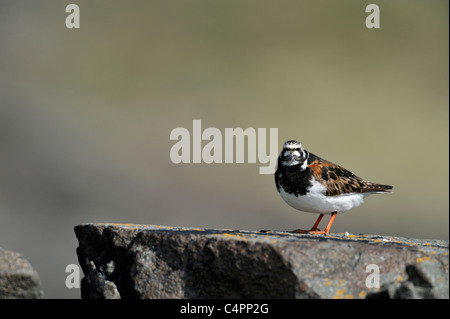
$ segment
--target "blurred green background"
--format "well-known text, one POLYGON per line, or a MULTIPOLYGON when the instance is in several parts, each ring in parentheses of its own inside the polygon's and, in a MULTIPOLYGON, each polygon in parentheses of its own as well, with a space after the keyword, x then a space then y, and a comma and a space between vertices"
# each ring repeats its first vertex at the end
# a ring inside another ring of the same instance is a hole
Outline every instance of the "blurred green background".
POLYGON ((395 193, 389 196, 376 195, 367 199, 364 205, 337 218, 331 231, 425 238, 449 239, 449 126, 448 1, 331 1, 252 1, 248 0, 116 1, 0 0, 0 246, 23 254, 39 272, 47 298, 79 298, 79 290, 65 288, 66 264, 77 263, 74 225, 86 222, 132 223, 256 230, 264 229, 285 230, 311 227, 317 216, 296 211, 283 202, 276 190, 272 175, 259 175, 259 164, 172 164, 168 153, 174 142, 168 138, 172 129, 182 126, 192 131, 192 119, 201 119, 203 128, 278 128, 279 149, 287 139, 299 139, 309 151, 345 167, 371 181, 393 185, 395 193), (79 4, 81 12, 81 29, 67 29, 65 7, 71 3, 79 4), (381 29, 367 29, 365 7, 370 3, 378 4, 381 11, 381 29))

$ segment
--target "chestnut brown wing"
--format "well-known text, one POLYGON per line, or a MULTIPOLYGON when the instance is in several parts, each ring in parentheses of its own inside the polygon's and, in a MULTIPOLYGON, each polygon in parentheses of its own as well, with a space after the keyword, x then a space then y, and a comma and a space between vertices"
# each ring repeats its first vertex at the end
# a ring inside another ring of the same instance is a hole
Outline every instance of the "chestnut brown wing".
POLYGON ((325 196, 334 196, 349 193, 364 193, 368 192, 379 193, 389 193, 392 186, 373 183, 360 178, 351 172, 340 166, 330 162, 317 158, 308 165, 317 181, 324 185, 327 190, 325 196))

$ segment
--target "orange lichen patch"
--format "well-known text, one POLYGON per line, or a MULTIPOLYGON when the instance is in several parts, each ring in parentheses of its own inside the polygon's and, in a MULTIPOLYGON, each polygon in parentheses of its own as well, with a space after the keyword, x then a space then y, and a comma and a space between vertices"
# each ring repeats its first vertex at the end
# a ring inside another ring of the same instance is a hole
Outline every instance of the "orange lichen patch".
POLYGON ((417 243, 409 242, 405 242, 405 244, 412 245, 413 246, 417 246, 417 243))
POLYGON ((361 298, 365 298, 367 294, 367 292, 363 290, 357 295, 361 298))
POLYGON ((431 259, 431 257, 427 256, 423 257, 424 258, 420 257, 419 256, 416 260, 416 263, 418 263, 426 261, 430 261, 431 259))
POLYGON ((227 233, 223 233, 222 236, 225 237, 240 237, 241 235, 227 233))
POLYGON ((247 236, 243 235, 245 234, 240 234, 224 233, 221 233, 217 234, 212 234, 212 236, 214 236, 224 238, 231 238, 238 239, 246 241, 248 240, 247 236))
POLYGON ((342 299, 344 298, 344 294, 346 291, 346 289, 339 289, 341 290, 336 290, 336 293, 334 297, 332 298, 335 299, 342 299))
POLYGON ((398 276, 394 282, 394 283, 398 283, 402 281, 403 281, 403 277, 402 276, 398 276))

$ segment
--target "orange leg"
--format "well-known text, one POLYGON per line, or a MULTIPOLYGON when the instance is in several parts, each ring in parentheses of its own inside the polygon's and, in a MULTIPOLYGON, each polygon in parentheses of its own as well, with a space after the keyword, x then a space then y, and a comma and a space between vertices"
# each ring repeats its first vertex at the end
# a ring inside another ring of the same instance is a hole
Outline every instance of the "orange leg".
POLYGON ((325 214, 320 214, 318 218, 313 226, 310 230, 307 230, 297 229, 292 232, 299 233, 308 233, 312 231, 321 231, 317 227, 322 219, 324 215, 325 214))
POLYGON ((326 230, 320 231, 317 227, 321 220, 324 214, 320 214, 320 215, 313 227, 308 231, 298 229, 293 231, 293 232, 300 233, 320 234, 328 234, 332 224, 333 224, 335 217, 336 219, 337 213, 338 212, 333 212, 331 215, 331 217, 325 229, 326 230))

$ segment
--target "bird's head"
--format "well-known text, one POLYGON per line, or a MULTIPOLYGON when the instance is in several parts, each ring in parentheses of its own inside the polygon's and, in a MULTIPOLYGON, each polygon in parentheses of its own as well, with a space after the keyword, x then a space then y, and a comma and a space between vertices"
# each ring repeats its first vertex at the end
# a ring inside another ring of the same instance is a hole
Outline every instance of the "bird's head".
POLYGON ((279 163, 284 166, 291 166, 300 165, 302 170, 306 168, 309 155, 309 153, 303 148, 301 143, 297 141, 293 140, 289 140, 283 144, 283 149, 279 156, 279 163))

